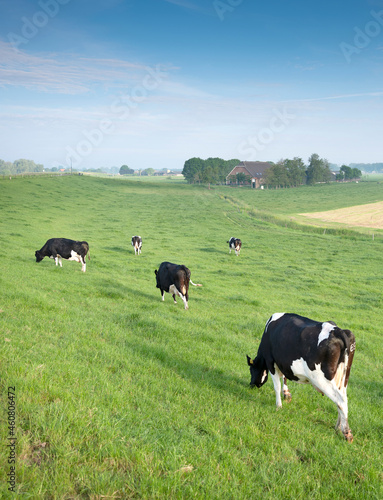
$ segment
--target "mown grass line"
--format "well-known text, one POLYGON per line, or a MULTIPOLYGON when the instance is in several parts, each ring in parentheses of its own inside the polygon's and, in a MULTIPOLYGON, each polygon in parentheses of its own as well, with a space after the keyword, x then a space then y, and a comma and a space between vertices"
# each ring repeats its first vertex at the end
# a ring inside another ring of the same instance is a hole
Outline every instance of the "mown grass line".
POLYGON ((314 187, 302 186, 298 188, 279 190, 254 190, 249 188, 233 189, 216 188, 218 195, 239 210, 243 210, 260 221, 290 228, 318 234, 331 234, 353 238, 362 235, 369 239, 383 238, 383 231, 377 228, 351 227, 346 224, 322 221, 314 219, 309 220, 301 214, 307 211, 326 211, 328 206, 343 208, 360 204, 373 203, 381 200, 383 196, 383 187, 378 181, 359 184, 341 184, 319 185, 314 187))
MULTIPOLYGON (((144 182, 74 176, 62 178, 31 178, 0 182, 1 224, 0 358, 2 367, 0 398, 4 409, 7 403, 7 386, 17 386, 17 492, 25 498, 128 498, 251 498, 256 491, 265 498, 380 498, 382 494, 381 406, 382 402, 381 284, 382 242, 368 240, 361 234, 349 239, 335 234, 315 234, 261 220, 216 195, 217 191, 176 181, 144 182), (356 440, 350 446, 333 430, 337 413, 334 404, 309 387, 290 384, 293 401, 277 413, 271 381, 262 390, 250 390, 245 354, 255 355, 266 319, 275 311, 297 312, 321 320, 331 319, 354 332, 358 344, 349 387, 350 425, 356 440), (189 311, 185 311, 181 301, 175 306, 168 294, 162 303, 153 272, 163 259, 183 263, 191 269, 193 281, 203 283, 203 288, 190 290, 189 311), (91 254, 85 275, 77 263, 64 261, 62 270, 47 258, 37 265, 33 254, 50 236, 88 240, 91 254), (228 237, 239 236, 244 243, 240 256, 228 255, 228 237), (129 239, 136 233, 143 237, 143 253, 136 258, 129 239)), ((7 451, 3 446, 0 493, 7 498, 7 451)), ((1 412, 1 442, 7 439, 6 413, 1 412)), ((307 191, 307 207, 312 201, 312 192, 307 191)))

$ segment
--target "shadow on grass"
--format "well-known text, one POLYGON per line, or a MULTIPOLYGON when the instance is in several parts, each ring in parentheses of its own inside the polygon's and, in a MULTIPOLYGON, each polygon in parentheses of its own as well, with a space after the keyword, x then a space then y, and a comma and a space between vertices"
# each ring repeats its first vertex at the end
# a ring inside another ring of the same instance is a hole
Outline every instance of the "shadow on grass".
POLYGON ((104 247, 104 250, 120 253, 124 253, 125 254, 130 250, 129 246, 123 247, 119 247, 116 246, 112 247, 104 247))
POLYGON ((250 388, 247 375, 245 354, 243 357, 244 371, 244 378, 239 378, 232 375, 223 369, 208 366, 198 362, 193 361, 189 361, 181 356, 177 357, 174 353, 168 353, 165 349, 144 343, 129 342, 129 347, 135 352, 144 358, 153 360, 159 364, 172 371, 182 378, 187 379, 194 383, 198 386, 202 385, 206 387, 222 390, 238 399, 253 401, 255 397, 250 388))
POLYGON ((201 248, 200 251, 208 253, 217 253, 221 254, 222 252, 222 251, 212 247, 208 247, 206 248, 201 248))

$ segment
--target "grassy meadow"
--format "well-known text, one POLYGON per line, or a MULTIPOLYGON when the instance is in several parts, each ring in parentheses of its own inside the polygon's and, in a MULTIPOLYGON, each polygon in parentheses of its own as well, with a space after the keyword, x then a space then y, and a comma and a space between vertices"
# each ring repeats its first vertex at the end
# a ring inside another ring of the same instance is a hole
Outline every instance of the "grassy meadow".
POLYGON ((299 213, 326 210, 383 200, 383 185, 377 182, 264 191, 219 187, 189 186, 177 179, 166 181, 68 176, 0 180, 0 349, 1 374, 0 455, 0 497, 34 499, 250 499, 383 499, 383 379, 382 300, 383 238, 351 231, 329 231, 284 223, 299 213), (348 388, 350 425, 355 441, 350 445, 334 428, 337 418, 336 406, 309 386, 289 383, 292 401, 277 412, 271 379, 263 388, 251 390, 246 354, 255 356, 266 321, 273 312, 298 312, 321 321, 334 320, 340 327, 351 329, 356 337, 356 351, 348 388), (167 293, 163 302, 156 286, 154 271, 164 259, 189 266, 192 280, 203 288, 190 287, 188 312, 167 293), (91 259, 84 274, 79 263, 64 261, 61 269, 50 258, 36 264, 34 254, 50 237, 64 237, 89 241, 91 259), (16 388, 16 494, 8 491, 9 465, 8 387, 16 388), (226 240, 233 236, 243 239, 241 255, 230 254, 226 240), (142 255, 135 256, 130 241, 135 233, 143 237, 142 255))

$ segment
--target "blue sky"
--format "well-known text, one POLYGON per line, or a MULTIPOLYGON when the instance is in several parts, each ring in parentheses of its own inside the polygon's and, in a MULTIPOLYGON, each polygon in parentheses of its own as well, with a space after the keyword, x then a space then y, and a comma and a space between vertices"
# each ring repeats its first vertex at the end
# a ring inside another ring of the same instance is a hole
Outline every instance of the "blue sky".
POLYGON ((383 68, 383 0, 338 1, 330 0, 279 0, 264 2, 253 0, 13 0, 0 0, 0 158, 10 162, 24 157, 48 167, 63 165, 81 169, 127 165, 134 169, 157 168, 182 169, 185 161, 193 156, 265 161, 300 156, 305 162, 313 152, 337 164, 382 162, 383 68))

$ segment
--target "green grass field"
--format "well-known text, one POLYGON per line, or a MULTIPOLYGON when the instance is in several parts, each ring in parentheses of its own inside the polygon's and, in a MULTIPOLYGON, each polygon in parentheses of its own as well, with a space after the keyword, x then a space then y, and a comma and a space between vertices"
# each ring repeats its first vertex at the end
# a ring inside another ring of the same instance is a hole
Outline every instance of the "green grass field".
POLYGON ((333 233, 286 225, 257 217, 258 210, 287 219, 297 213, 383 200, 383 184, 368 183, 346 186, 325 186, 263 192, 222 187, 189 186, 178 180, 160 181, 71 176, 0 180, 1 234, 0 258, 1 436, 0 498, 43 499, 250 499, 383 499, 383 443, 382 240, 358 232, 333 233), (265 323, 272 312, 295 312, 321 321, 332 320, 355 333, 357 346, 348 389, 350 426, 355 438, 351 445, 334 428, 338 414, 334 404, 311 387, 289 383, 293 400, 277 412, 271 379, 263 388, 251 390, 246 354, 255 356, 265 323), (204 284, 202 288, 191 287, 188 312, 167 293, 163 302, 156 286, 154 271, 164 259, 189 266, 193 281, 204 284), (61 269, 50 258, 36 264, 34 254, 50 237, 64 237, 89 241, 91 259, 84 274, 79 263, 64 261, 61 269), (9 458, 8 387, 16 387, 16 494, 8 491, 9 458), (243 244, 240 257, 230 254, 226 241, 232 236, 241 237, 243 244), (143 254, 135 256, 130 241, 135 233, 143 236, 143 254))

